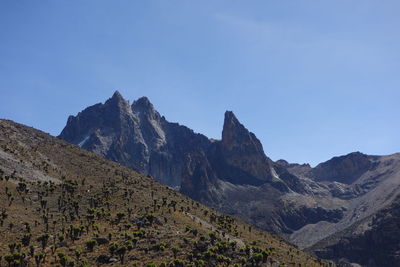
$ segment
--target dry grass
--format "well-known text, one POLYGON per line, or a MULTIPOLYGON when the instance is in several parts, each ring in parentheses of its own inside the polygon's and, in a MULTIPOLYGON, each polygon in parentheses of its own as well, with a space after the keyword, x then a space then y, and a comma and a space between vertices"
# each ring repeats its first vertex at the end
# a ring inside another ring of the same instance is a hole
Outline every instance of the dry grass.
POLYGON ((0 228, 0 246, 1 266, 7 266, 5 257, 17 267, 26 262, 31 266, 96 266, 99 255, 115 258, 110 265, 121 265, 123 256, 124 265, 133 266, 164 266, 208 266, 280 266, 332 266, 327 262, 320 261, 286 243, 280 238, 250 226, 237 219, 225 216, 162 185, 150 178, 67 143, 37 130, 7 121, 1 120, 0 125, 0 169, 3 173, 0 182, 0 220, 2 210, 4 214, 0 228), (213 235, 207 227, 187 216, 184 211, 213 225, 220 230, 213 235), (228 234, 243 241, 247 247, 231 244, 226 238, 228 234), (108 244, 95 244, 92 251, 88 247, 88 241, 102 237, 108 244), (42 245, 38 238, 47 232, 49 240, 42 245), (22 237, 31 234, 30 242, 23 245, 22 237), (118 251, 111 254, 110 247, 115 243, 118 251), (44 261, 40 259, 40 255, 45 255, 44 261), (25 184, 28 190, 22 190, 25 184), (52 182, 43 182, 48 179, 52 182))

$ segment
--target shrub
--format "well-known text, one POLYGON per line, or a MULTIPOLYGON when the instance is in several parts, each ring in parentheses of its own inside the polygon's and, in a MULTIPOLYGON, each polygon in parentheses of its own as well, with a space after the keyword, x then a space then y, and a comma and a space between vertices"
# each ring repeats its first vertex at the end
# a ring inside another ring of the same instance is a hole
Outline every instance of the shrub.
POLYGON ((110 253, 111 253, 111 256, 115 256, 114 255, 118 248, 118 245, 114 242, 110 244, 108 248, 110 253))
POLYGON ((37 238, 37 241, 41 243, 42 249, 44 250, 47 245, 48 240, 50 236, 48 235, 50 234, 46 233, 41 235, 37 238))
POLYGON ((122 246, 118 248, 116 252, 118 255, 120 259, 122 265, 123 263, 124 265, 124 257, 127 250, 128 249, 124 246, 122 246))
POLYGON ((171 249, 174 255, 174 258, 176 258, 178 253, 180 250, 181 249, 177 246, 173 246, 171 249))
POLYGON ((86 246, 89 251, 93 251, 93 248, 97 245, 97 241, 93 239, 90 240, 86 242, 86 246))
POLYGON ((31 234, 29 233, 26 234, 25 233, 21 240, 21 242, 25 247, 28 246, 29 246, 31 238, 31 234))

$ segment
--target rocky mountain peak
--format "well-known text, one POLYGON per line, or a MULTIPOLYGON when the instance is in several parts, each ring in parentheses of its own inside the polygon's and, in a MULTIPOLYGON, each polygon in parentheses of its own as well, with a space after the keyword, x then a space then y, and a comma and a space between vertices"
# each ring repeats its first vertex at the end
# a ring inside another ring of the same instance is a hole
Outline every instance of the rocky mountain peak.
POLYGON ((225 130, 225 132, 238 129, 243 129, 244 127, 239 121, 236 117, 234 113, 231 111, 226 111, 224 116, 224 120, 223 133, 225 130))
POLYGON ((226 111, 225 114, 224 124, 222 133, 221 148, 222 156, 227 164, 234 168, 239 169, 247 173, 247 175, 239 179, 235 179, 245 184, 247 180, 255 178, 256 180, 261 181, 269 180, 271 176, 271 172, 269 162, 269 160, 264 153, 262 145, 255 135, 252 133, 241 124, 232 111, 226 111))
POLYGON ((228 124, 226 125, 233 124, 238 124, 238 123, 240 124, 234 113, 231 111, 226 111, 225 114, 224 124, 228 124))
POLYGON ((130 111, 129 102, 123 98, 123 97, 119 91, 117 89, 112 96, 112 97, 107 100, 104 105, 106 109, 111 109, 110 113, 113 110, 118 113, 129 113, 130 111))
POLYGON ((230 151, 237 149, 245 150, 249 152, 252 151, 252 152, 264 155, 264 151, 260 142, 254 134, 252 133, 242 124, 239 121, 232 111, 226 111, 225 114, 224 124, 222 134, 222 144, 224 148, 230 151))
POLYGON ((151 110, 149 111, 154 110, 154 106, 153 105, 147 97, 141 97, 134 101, 132 105, 132 109, 136 111, 146 111, 144 112, 151 110))
POLYGON ((226 145, 233 144, 231 143, 236 142, 236 141, 238 137, 242 137, 242 134, 247 135, 247 130, 238 120, 232 111, 226 111, 225 113, 223 129, 222 134, 222 142, 226 145))
POLYGON ((359 152, 354 152, 340 157, 335 157, 327 161, 316 166, 312 171, 312 176, 318 181, 334 181, 346 184, 350 184, 357 180, 358 178, 372 167, 372 162, 369 156, 359 152))
POLYGON ((117 89, 113 94, 112 97, 107 100, 106 103, 120 103, 126 101, 117 89))
POLYGON ((157 111, 155 109, 153 105, 147 97, 140 97, 140 98, 133 102, 131 108, 134 113, 143 117, 147 117, 154 120, 159 120, 161 117, 157 111))
POLYGON ((123 99, 123 97, 119 91, 117 90, 116 90, 113 95, 112 98, 121 99, 123 99))

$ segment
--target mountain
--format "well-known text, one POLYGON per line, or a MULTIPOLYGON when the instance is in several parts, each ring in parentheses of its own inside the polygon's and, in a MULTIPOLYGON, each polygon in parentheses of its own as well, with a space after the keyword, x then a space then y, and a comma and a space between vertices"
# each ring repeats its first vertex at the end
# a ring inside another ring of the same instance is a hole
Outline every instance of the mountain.
MULTIPOLYGON (((331 266, 329 262, 318 260, 288 244, 280 238, 246 224, 239 220, 211 209, 155 181, 147 176, 42 132, 10 121, 0 120, 0 199, 1 206, 0 213, 0 266, 96 266, 107 264, 114 266, 238 266, 331 266)), ((92 113, 91 115, 104 125, 118 125, 123 133, 126 129, 120 122, 132 122, 129 118, 115 112, 107 118, 98 118, 92 113)), ((87 144, 99 148, 95 140, 112 136, 103 132, 94 132, 87 144)), ((113 99, 103 108, 115 111, 111 106, 113 99)), ((84 119, 70 122, 81 125, 84 119)), ((125 108, 125 102, 119 102, 118 107, 125 108)), ((132 141, 119 140, 123 145, 132 141)), ((95 129, 93 124, 86 129, 95 129)))
POLYGON ((147 98, 143 97, 135 101, 130 105, 117 90, 113 96, 103 104, 96 104, 79 113, 76 117, 70 116, 66 126, 59 136, 63 139, 111 160, 118 162, 132 169, 151 175, 164 184, 173 187, 179 187, 181 183, 181 172, 186 155, 192 152, 206 149, 211 143, 206 137, 200 134, 196 134, 188 128, 175 123, 170 123, 156 111, 147 98))
POLYGON ((314 178, 318 181, 324 181, 339 182, 345 184, 350 184, 354 182, 359 178, 367 171, 372 167, 372 160, 370 160, 370 156, 365 155, 359 152, 355 152, 344 156, 339 157, 335 157, 328 161, 320 164, 310 171, 309 176, 314 178))
MULTIPOLYGON (((368 253, 362 257, 350 257, 342 250, 329 251, 339 245, 346 232, 362 222, 368 221, 372 228, 377 220, 373 220, 380 212, 393 204, 399 192, 400 178, 400 154, 386 156, 371 156, 356 152, 334 158, 318 165, 314 168, 307 164, 288 163, 284 160, 273 161, 265 155, 261 142, 237 118, 230 110, 225 113, 221 140, 212 140, 181 125, 169 122, 157 112, 147 98, 140 98, 131 105, 117 92, 103 104, 96 104, 69 118, 66 126, 59 137, 71 143, 129 167, 150 175, 162 183, 176 189, 195 200, 199 201, 220 211, 237 217, 262 229, 279 234, 288 241, 323 257, 342 262, 369 263, 365 266, 380 266, 368 253)), ((366 227, 359 231, 360 236, 366 234, 366 227)), ((350 239, 345 242, 355 242, 356 238, 350 239)), ((398 258, 392 258, 393 262, 398 258)))
POLYGON ((400 241, 400 198, 398 195, 392 203, 385 208, 372 215, 365 218, 352 225, 352 226, 329 237, 320 241, 308 250, 313 251, 317 255, 327 258, 345 258, 352 262, 356 262, 364 266, 399 266, 400 262, 400 241))

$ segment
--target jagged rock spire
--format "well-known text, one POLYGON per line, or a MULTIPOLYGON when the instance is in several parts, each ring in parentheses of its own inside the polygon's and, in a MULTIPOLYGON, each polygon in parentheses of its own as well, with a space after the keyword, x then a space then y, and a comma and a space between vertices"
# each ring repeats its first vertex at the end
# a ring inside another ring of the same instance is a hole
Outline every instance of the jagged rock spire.
POLYGON ((107 104, 115 104, 120 105, 122 103, 127 103, 127 101, 126 101, 118 90, 116 90, 113 94, 111 98, 110 98, 104 103, 107 104))
POLYGON ((132 109, 133 111, 144 112, 153 111, 155 110, 153 105, 147 97, 143 96, 144 97, 141 97, 135 101, 134 101, 132 105, 132 109))
POLYGON ((112 98, 115 99, 123 99, 122 95, 121 94, 118 90, 116 90, 113 95, 112 98))
POLYGON ((228 164, 245 171, 255 177, 261 180, 266 180, 270 179, 271 173, 270 171, 269 160, 264 153, 262 145, 255 135, 248 130, 241 124, 232 111, 226 111, 225 114, 224 125, 222 135, 221 149, 223 156, 228 164))
POLYGON ((232 111, 226 111, 225 114, 224 124, 222 134, 222 143, 226 146, 233 147, 237 146, 242 148, 244 144, 250 145, 257 153, 263 154, 264 152, 261 143, 254 134, 249 131, 243 124, 241 124, 232 111))
POLYGON ((239 141, 239 140, 244 139, 248 139, 250 134, 248 130, 241 124, 232 111, 226 111, 225 114, 223 129, 222 134, 222 142, 226 144, 239 141))

